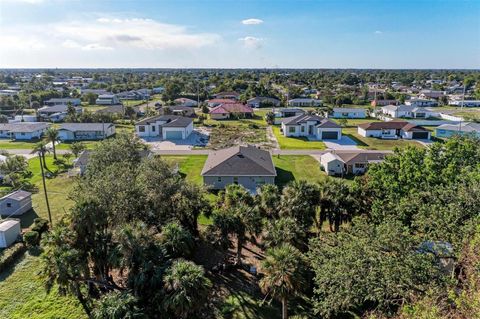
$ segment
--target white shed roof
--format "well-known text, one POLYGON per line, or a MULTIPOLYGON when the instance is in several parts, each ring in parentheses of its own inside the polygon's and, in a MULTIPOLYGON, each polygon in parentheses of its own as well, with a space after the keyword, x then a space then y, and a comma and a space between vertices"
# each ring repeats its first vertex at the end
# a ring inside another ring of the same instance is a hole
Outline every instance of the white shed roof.
POLYGON ((20 221, 14 220, 6 220, 0 223, 0 232, 3 232, 8 230, 14 227, 16 227, 16 225, 20 223, 20 221))

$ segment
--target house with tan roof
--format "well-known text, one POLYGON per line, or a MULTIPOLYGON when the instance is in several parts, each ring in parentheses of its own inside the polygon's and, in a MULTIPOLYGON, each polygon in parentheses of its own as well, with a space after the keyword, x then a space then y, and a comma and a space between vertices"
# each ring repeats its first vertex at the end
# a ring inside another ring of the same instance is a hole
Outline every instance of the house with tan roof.
POLYGON ((400 138, 405 139, 431 139, 430 131, 421 126, 416 125, 405 121, 389 121, 387 122, 379 122, 363 123, 358 126, 357 130, 359 135, 366 137, 373 137, 385 139, 396 139, 400 138))
POLYGON ((231 99, 238 100, 240 95, 238 92, 232 91, 227 91, 225 92, 221 92, 213 95, 215 99, 231 99))
POLYGON ((243 186, 252 192, 255 192, 257 188, 265 184, 274 184, 277 174, 270 152, 258 148, 250 145, 248 146, 236 146, 229 148, 220 150, 210 153, 205 163, 201 173, 205 185, 213 189, 223 189, 230 184, 238 184, 243 186))
POLYGON ((346 175, 350 174, 359 175, 365 173, 369 164, 382 162, 387 154, 383 152, 364 152, 329 152, 322 155, 321 154, 320 161, 322 169, 329 175, 346 175))
POLYGON ((225 104, 221 104, 215 107, 209 111, 210 117, 217 120, 227 119, 235 117, 240 118, 247 118, 253 116, 253 109, 245 104, 239 103, 229 103, 225 104))
POLYGON ((281 124, 282 130, 282 134, 287 137, 306 137, 312 140, 326 140, 331 139, 336 140, 340 140, 342 136, 341 126, 334 122, 316 115, 303 114, 297 116, 283 119, 281 124))

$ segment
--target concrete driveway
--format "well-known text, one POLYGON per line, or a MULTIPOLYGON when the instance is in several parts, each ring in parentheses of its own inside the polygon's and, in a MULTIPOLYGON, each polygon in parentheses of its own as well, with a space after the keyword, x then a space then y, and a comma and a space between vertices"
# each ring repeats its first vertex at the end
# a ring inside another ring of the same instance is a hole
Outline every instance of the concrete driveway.
POLYGON ((153 152, 164 151, 186 151, 191 150, 195 147, 205 147, 208 143, 210 131, 202 128, 200 129, 195 129, 186 140, 162 140, 158 138, 143 138, 143 140, 146 144, 150 146, 153 152))
POLYGON ((323 140, 324 144, 326 145, 327 149, 338 150, 360 150, 357 146, 357 144, 354 140, 347 136, 341 136, 343 137, 339 140, 323 140))

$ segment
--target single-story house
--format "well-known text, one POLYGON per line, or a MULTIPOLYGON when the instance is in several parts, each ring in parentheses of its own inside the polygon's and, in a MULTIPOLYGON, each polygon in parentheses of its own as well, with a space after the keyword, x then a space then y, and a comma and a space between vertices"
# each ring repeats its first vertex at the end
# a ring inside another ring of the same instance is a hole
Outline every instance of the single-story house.
MULTIPOLYGON (((68 109, 68 105, 62 104, 60 105, 50 106, 46 106, 38 109, 38 113, 40 117, 42 117, 46 118, 54 114, 60 113, 61 114, 67 114, 68 109)), ((82 108, 80 107, 74 107, 75 111, 80 114, 81 112, 82 114, 82 108)))
POLYGON ((333 113, 332 117, 335 118, 352 118, 350 119, 357 118, 366 118, 366 109, 362 108, 333 108, 333 113))
POLYGON ((174 102, 176 105, 188 107, 195 107, 198 105, 197 101, 187 98, 178 98, 174 100, 174 102))
POLYGON ((155 94, 159 94, 163 93, 165 89, 163 88, 165 87, 156 87, 152 89, 152 93, 155 94))
POLYGON ((112 94, 105 89, 87 89, 89 88, 83 89, 83 88, 79 91, 81 91, 81 95, 83 96, 90 93, 95 94, 100 96, 101 95, 107 95, 112 94))
POLYGON ((207 101, 208 107, 212 108, 218 106, 222 104, 234 104, 238 103, 238 101, 234 99, 227 99, 223 98, 225 99, 211 99, 207 101))
POLYGON ((32 198, 31 200, 32 193, 22 190, 18 190, 11 193, 0 198, 0 216, 15 216, 22 215, 32 209, 32 198))
POLYGON ((307 112, 303 109, 299 108, 278 108, 280 109, 276 109, 275 114, 276 117, 285 118, 297 116, 305 114, 307 112))
POLYGON ((480 107, 480 100, 463 100, 465 101, 459 100, 449 100, 449 105, 459 106, 472 107, 480 107))
POLYGON ((164 140, 173 140, 186 139, 192 132, 194 128, 192 118, 172 115, 160 115, 151 117, 138 121, 135 126, 137 136, 142 137, 159 137, 164 140))
POLYGON ((138 89, 140 90, 135 90, 117 93, 117 97, 121 100, 148 100, 150 97, 150 90, 146 89, 138 89))
POLYGON ((78 171, 78 174, 82 176, 85 173, 88 161, 91 151, 89 150, 83 150, 79 155, 79 157, 74 160, 73 161, 73 165, 74 169, 78 171))
POLYGON ((358 125, 358 134, 364 137, 375 137, 385 139, 395 139, 399 138, 408 139, 431 139, 430 131, 420 126, 403 121, 390 121, 388 122, 377 122, 365 123, 358 125))
POLYGON ((19 122, 15 123, 0 123, 0 138, 8 138, 18 140, 25 140, 40 139, 45 131, 48 127, 48 123, 42 122, 19 122))
POLYGON ((375 100, 371 101, 371 106, 376 107, 384 106, 389 105, 397 105, 399 101, 387 99, 373 99, 375 100))
POLYGON ((277 174, 270 152, 258 148, 254 146, 235 146, 230 148, 216 151, 209 154, 201 173, 204 184, 214 189, 223 189, 230 184, 238 184, 253 192, 259 187, 265 184, 274 184, 275 178, 277 174))
POLYGON ((306 114, 284 119, 281 124, 283 135, 287 137, 309 137, 313 139, 322 140, 329 139, 340 140, 342 136, 341 126, 334 122, 316 115, 310 115, 306 114))
POLYGON ((234 91, 229 91, 231 92, 222 92, 215 94, 213 94, 213 97, 216 99, 231 99, 238 100, 240 95, 239 93, 234 91))
POLYGON ((480 138, 480 123, 466 122, 467 123, 451 124, 444 124, 439 126, 435 129, 436 137, 442 138, 446 138, 451 137, 455 135, 474 135, 480 138))
POLYGON ((21 229, 20 222, 19 220, 15 220, 9 219, 10 220, 5 220, 0 223, 0 248, 6 248, 13 244, 21 234, 21 229))
POLYGON ((443 96, 444 96, 446 92, 444 91, 426 90, 421 90, 419 96, 419 98, 424 99, 438 99, 443 96))
POLYGON ((321 155, 320 160, 322 167, 328 175, 337 175, 352 174, 356 175, 363 174, 366 170, 369 164, 374 163, 378 163, 384 160, 386 153, 374 152, 329 152, 321 155))
POLYGON ((47 106, 51 106, 66 105, 70 104, 73 106, 80 106, 81 104, 81 100, 78 98, 52 98, 44 102, 44 105, 47 106))
POLYGON ((120 101, 116 95, 114 94, 101 94, 103 95, 99 95, 95 103, 99 105, 115 105, 120 103, 120 101))
POLYGON ((309 98, 296 98, 288 101, 288 105, 294 107, 315 107, 320 106, 322 105, 322 101, 317 99, 309 98))
POLYGON ((409 100, 407 100, 405 101, 405 105, 417 107, 434 107, 438 106, 438 102, 435 100, 429 99, 413 98, 409 100))
POLYGON ((179 116, 191 117, 195 117, 196 116, 195 111, 196 110, 192 107, 181 105, 174 105, 172 106, 165 106, 164 108, 160 108, 160 114, 164 114, 165 116, 165 110, 168 109, 170 113, 167 112, 167 114, 171 114, 179 116))
POLYGON ((100 140, 106 138, 115 134, 115 125, 111 123, 63 123, 60 127, 58 131, 60 140, 65 141, 95 140, 100 140))
POLYGON ((249 99, 246 104, 251 107, 254 108, 258 108, 264 106, 268 106, 279 107, 280 105, 280 100, 276 99, 277 98, 265 97, 256 97, 249 99))
POLYGON ((240 103, 228 103, 226 104, 222 104, 212 108, 209 112, 211 119, 215 119, 218 120, 231 118, 233 116, 244 117, 242 118, 248 117, 252 117, 254 112, 252 108, 244 104, 240 103))
POLYGON ((418 107, 411 105, 388 105, 381 108, 381 112, 385 115, 387 115, 393 118, 428 118, 433 116, 433 112, 423 107, 418 107))

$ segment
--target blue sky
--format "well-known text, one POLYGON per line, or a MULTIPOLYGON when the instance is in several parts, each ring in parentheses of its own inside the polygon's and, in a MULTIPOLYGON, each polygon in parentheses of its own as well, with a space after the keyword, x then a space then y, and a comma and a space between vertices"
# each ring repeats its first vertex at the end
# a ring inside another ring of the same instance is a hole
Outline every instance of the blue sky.
POLYGON ((0 67, 217 67, 236 68, 240 67, 269 68, 277 67, 302 68, 480 68, 480 0, 349 0, 275 0, 237 1, 231 0, 118 1, 83 0, 0 0, 0 67))

